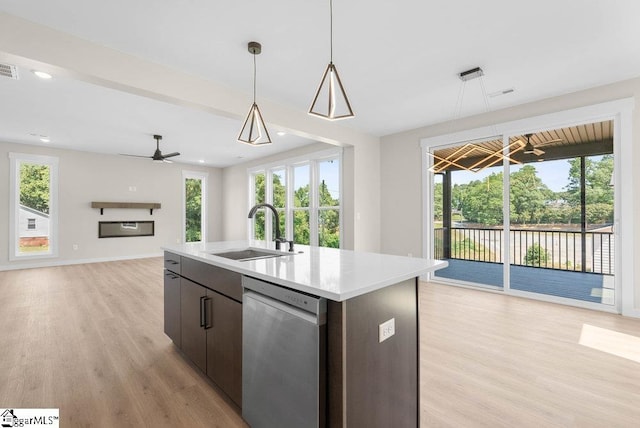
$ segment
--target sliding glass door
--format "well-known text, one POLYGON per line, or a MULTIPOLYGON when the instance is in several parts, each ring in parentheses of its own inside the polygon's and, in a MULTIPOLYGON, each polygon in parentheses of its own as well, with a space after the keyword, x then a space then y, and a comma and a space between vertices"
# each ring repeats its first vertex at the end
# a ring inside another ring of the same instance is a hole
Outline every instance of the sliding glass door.
POLYGON ((447 268, 436 271, 435 276, 441 279, 469 283, 486 287, 503 288, 502 244, 504 216, 503 203, 502 138, 497 137, 488 140, 471 142, 441 149, 434 152, 431 170, 433 174, 433 229, 434 243, 433 250, 436 258, 447 260, 450 264, 447 268))
POLYGON ((439 280, 503 289, 516 294, 543 295, 552 300, 568 300, 608 305, 615 305, 614 188, 613 122, 606 121, 535 133, 465 143, 433 150, 429 156, 431 180, 432 212, 432 248, 434 257, 448 261, 449 267, 436 272, 434 276, 439 280))
MULTIPOLYGON (((538 152, 530 154, 535 157, 534 162, 511 167, 510 182, 510 203, 511 207, 510 224, 510 289, 519 291, 607 305, 615 305, 614 272, 614 257, 615 253, 613 229, 614 209, 614 191, 612 182, 614 163, 611 142, 607 143, 606 136, 596 145, 579 147, 569 152, 568 147, 556 146, 552 143, 536 142, 538 152)), ((583 126, 607 130, 612 125, 608 122, 583 126)), ((561 129, 553 136, 562 135, 561 141, 572 141, 571 137, 563 134, 561 129)))

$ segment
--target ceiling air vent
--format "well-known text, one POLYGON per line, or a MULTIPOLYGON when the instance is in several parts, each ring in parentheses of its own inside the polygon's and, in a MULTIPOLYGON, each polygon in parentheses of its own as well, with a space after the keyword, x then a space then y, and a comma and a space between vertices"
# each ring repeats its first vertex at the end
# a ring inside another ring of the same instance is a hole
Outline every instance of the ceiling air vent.
POLYGON ((0 76, 6 77, 18 80, 17 68, 13 65, 5 64, 0 63, 0 76))

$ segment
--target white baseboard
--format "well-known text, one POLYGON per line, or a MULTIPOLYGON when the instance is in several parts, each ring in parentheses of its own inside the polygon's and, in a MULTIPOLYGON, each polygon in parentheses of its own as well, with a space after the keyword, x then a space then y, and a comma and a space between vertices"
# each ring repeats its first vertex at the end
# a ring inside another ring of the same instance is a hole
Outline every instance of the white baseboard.
POLYGON ((0 271, 16 270, 25 269, 38 268, 60 266, 80 264, 83 264, 129 260, 145 258, 159 257, 163 255, 162 251, 157 253, 122 256, 85 259, 57 260, 53 260, 30 263, 20 263, 8 265, 0 265, 0 271))
POLYGON ((640 318, 640 309, 633 308, 635 309, 623 309, 622 315, 627 317, 640 318))

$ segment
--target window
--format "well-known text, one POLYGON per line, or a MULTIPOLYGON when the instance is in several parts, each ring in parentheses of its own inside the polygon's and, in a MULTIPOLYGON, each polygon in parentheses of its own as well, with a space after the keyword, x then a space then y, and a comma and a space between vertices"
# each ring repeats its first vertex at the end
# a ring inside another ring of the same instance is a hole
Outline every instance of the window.
POLYGON ((320 246, 340 248, 340 200, 339 163, 337 159, 328 159, 318 163, 318 240, 320 246))
POLYGON ((271 198, 272 204, 278 213, 280 223, 278 226, 285 237, 286 223, 287 216, 286 213, 286 201, 287 197, 286 186, 286 168, 272 170, 271 177, 272 175, 271 198))
POLYGON ((10 234, 11 249, 10 260, 44 257, 56 257, 58 245, 57 239, 58 207, 57 198, 58 158, 53 157, 14 153, 10 153, 10 223, 11 227, 10 234))
POLYGON ((293 167, 294 175, 293 206, 293 239, 295 243, 310 245, 310 164, 293 167))
MULTIPOLYGON (((250 206, 264 202, 272 204, 278 212, 280 220, 280 230, 282 235, 298 244, 340 248, 341 210, 341 151, 332 150, 318 154, 305 159, 293 159, 277 165, 260 167, 249 171, 250 193, 250 206)), ((254 239, 263 240, 267 237, 273 238, 275 234, 271 211, 259 210, 250 224, 250 236, 254 239)))
POLYGON ((184 236, 184 242, 201 242, 206 240, 206 183, 208 174, 200 172, 183 171, 183 214, 184 236))
MULTIPOLYGON (((263 171, 258 173, 252 174, 252 186, 253 190, 252 195, 252 205, 265 202, 266 189, 265 188, 265 175, 263 171)), ((265 240, 265 210, 259 210, 252 219, 252 238, 258 240, 265 240)))

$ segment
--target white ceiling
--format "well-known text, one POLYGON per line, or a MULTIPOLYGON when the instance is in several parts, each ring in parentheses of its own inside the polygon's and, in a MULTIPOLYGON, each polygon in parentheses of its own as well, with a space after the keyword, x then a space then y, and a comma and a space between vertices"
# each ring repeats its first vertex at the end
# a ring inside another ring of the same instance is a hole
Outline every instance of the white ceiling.
POLYGON ((273 145, 254 147, 236 142, 241 125, 240 121, 214 115, 204 112, 62 77, 56 77, 50 80, 42 80, 25 68, 18 68, 19 80, 0 77, 0 93, 5 102, 0 103, 0 141, 42 145, 39 139, 42 134, 52 139, 47 145, 59 148, 110 154, 128 154, 151 156, 156 148, 153 133, 164 136, 159 146, 163 153, 180 152, 181 156, 170 159, 175 162, 224 167, 284 151, 314 142, 294 135, 278 136, 276 127, 270 130, 273 145))
MULTIPOLYGON (((490 109, 498 109, 621 80, 640 76, 640 27, 637 23, 640 7, 638 0, 543 0, 528 2, 508 0, 467 0, 430 2, 422 0, 334 0, 334 59, 357 117, 339 124, 378 136, 452 119, 461 84, 456 74, 479 65, 485 72, 484 82, 487 94, 514 87, 512 94, 489 98, 490 109)), ((245 44, 252 39, 263 43, 263 53, 258 58, 258 103, 261 97, 305 112, 328 61, 328 0, 242 0, 175 0, 165 3, 151 0, 92 2, 81 0, 0 0, 0 8, 8 13, 111 48, 209 79, 248 94, 251 89, 251 59, 245 44)), ((23 124, 7 131, 0 127, 0 138, 25 142, 25 131, 47 134, 62 130, 67 145, 89 144, 105 133, 112 148, 106 149, 104 140, 98 145, 101 151, 152 153, 152 133, 164 134, 164 151, 182 151, 184 162, 207 157, 207 163, 223 166, 311 141, 290 135, 275 139, 277 144, 260 153, 234 142, 240 123, 230 119, 214 118, 209 114, 71 81, 39 82, 22 72, 24 88, 10 88, 9 79, 0 79, 1 94, 14 89, 24 99, 15 105, 2 106, 0 114, 7 123, 23 124)), ((460 116, 467 116, 486 110, 478 80, 467 82, 460 116)))

